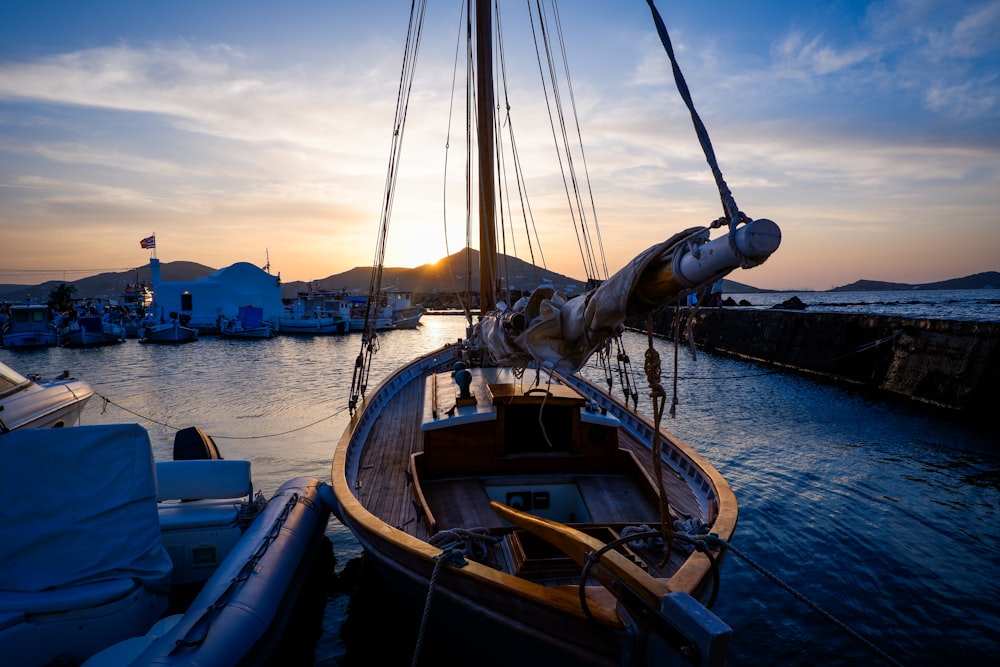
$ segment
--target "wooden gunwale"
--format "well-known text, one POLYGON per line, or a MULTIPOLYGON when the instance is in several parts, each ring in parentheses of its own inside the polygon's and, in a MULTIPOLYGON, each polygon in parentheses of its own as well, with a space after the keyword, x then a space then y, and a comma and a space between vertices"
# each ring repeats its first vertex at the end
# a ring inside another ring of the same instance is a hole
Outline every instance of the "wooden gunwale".
MULTIPOLYGON (((347 522, 372 535, 394 542, 395 546, 425 561, 428 574, 432 558, 441 551, 426 542, 430 535, 418 512, 420 499, 415 497, 408 472, 411 456, 419 452, 423 374, 414 372, 411 365, 386 378, 365 403, 352 421, 352 427, 341 439, 334 457, 333 485, 347 522), (370 420, 368 442, 359 452, 357 443, 352 445, 352 436, 359 423, 370 420), (375 405, 382 406, 377 419, 366 413, 375 405), (358 465, 352 476, 348 467, 349 453, 358 465), (387 390, 394 394, 392 402, 379 394, 387 390), (400 447, 400 441, 414 443, 411 447, 400 447), (399 382, 404 375, 411 378, 405 383, 399 382)), ((670 436, 670 447, 678 448, 690 465, 697 466, 710 485, 718 503, 712 530, 727 540, 734 530, 737 511, 731 488, 719 474, 684 443, 670 436)), ((670 588, 696 593, 708 576, 710 563, 703 554, 695 554, 686 559, 669 581, 670 588)), ((537 596, 536 584, 472 563, 462 570, 516 595, 537 596)), ((675 472, 666 476, 668 496, 676 510, 685 515, 703 516, 699 501, 675 472)), ((628 429, 623 429, 619 443, 646 466, 650 465, 651 451, 628 429)), ((439 369, 457 357, 447 346, 418 360, 427 363, 437 357, 439 369)), ((579 613, 579 604, 572 593, 556 604, 569 613, 579 613)))

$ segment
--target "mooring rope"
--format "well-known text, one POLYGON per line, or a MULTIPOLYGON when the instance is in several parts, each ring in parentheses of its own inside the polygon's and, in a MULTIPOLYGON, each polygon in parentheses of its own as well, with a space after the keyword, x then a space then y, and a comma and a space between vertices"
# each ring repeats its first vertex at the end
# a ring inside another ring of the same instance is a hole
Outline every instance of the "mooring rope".
POLYGON ((752 559, 726 541, 718 540, 730 551, 745 562, 751 567, 827 620, 863 645, 887 663, 901 667, 902 664, 890 656, 883 650, 812 601, 757 563, 752 559))
POLYGON ((463 554, 464 548, 455 546, 444 551, 435 558, 435 565, 430 579, 417 639, 410 667, 417 667, 422 649, 426 629, 439 574, 443 567, 448 564, 458 567, 464 567, 467 563, 463 554))
MULTIPOLYGON (((209 434, 213 439, 243 440, 266 439, 290 434, 310 428, 337 416, 348 410, 348 406, 344 406, 330 414, 305 425, 281 432, 257 435, 232 436, 209 434)), ((102 400, 101 415, 106 414, 108 404, 118 408, 138 418, 176 431, 181 428, 134 411, 120 404, 101 394, 94 394, 102 400)))
MULTIPOLYGON (((685 521, 674 521, 674 546, 686 548, 687 553, 694 549, 709 557, 714 578, 714 590, 706 608, 711 609, 719 590, 719 559, 713 555, 712 550, 721 553, 727 549, 751 567, 870 650, 874 654, 892 666, 902 667, 901 663, 856 631, 851 628, 763 567, 727 541, 709 532, 709 527, 696 518, 685 521)), ((593 566, 599 563, 603 554, 623 544, 637 542, 649 550, 660 547, 660 533, 645 525, 627 526, 621 530, 621 535, 618 539, 608 543, 598 551, 587 553, 579 587, 581 605, 586 616, 594 620, 586 602, 585 589, 586 581, 593 566)))

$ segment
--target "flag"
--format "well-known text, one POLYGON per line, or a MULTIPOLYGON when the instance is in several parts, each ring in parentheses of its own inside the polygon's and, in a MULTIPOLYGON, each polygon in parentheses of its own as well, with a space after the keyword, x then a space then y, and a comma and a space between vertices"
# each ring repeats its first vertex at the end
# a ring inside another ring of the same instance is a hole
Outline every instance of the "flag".
POLYGON ((140 242, 141 248, 146 249, 155 249, 155 235, 144 238, 140 242))

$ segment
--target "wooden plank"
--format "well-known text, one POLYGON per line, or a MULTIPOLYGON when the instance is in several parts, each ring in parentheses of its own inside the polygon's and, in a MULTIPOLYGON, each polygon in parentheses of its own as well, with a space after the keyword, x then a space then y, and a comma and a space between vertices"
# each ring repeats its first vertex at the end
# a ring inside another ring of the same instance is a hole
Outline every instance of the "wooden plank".
POLYGON ((631 480, 624 476, 595 476, 579 476, 576 481, 593 523, 644 523, 658 520, 658 509, 650 503, 640 488, 631 480))

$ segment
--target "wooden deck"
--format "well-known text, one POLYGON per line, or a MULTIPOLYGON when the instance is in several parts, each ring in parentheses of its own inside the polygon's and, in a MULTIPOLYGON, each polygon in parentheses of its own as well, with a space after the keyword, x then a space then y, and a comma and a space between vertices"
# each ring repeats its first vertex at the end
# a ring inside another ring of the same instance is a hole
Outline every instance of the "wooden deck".
MULTIPOLYGON (((360 502, 383 521, 420 539, 427 540, 430 536, 409 468, 411 455, 422 450, 420 424, 423 407, 424 379, 419 377, 407 384, 382 412, 372 429, 369 441, 360 459, 359 485, 356 490, 360 502)), ((586 502, 592 523, 621 526, 646 524, 654 528, 658 525, 658 511, 654 498, 648 497, 637 482, 623 475, 584 474, 571 476, 586 502)), ((489 507, 489 499, 481 477, 421 481, 420 487, 427 505, 433 510, 437 532, 451 528, 487 528, 498 534, 511 531, 489 507)), ((674 515, 704 517, 693 491, 669 466, 664 465, 664 486, 674 515)), ((620 428, 619 447, 631 452, 642 467, 652 476, 651 451, 620 428)), ((510 547, 500 547, 489 559, 493 567, 511 568, 510 547)), ((683 558, 675 554, 666 568, 667 572, 682 562, 683 558)), ((658 558, 651 553, 647 561, 654 566, 658 558)))

